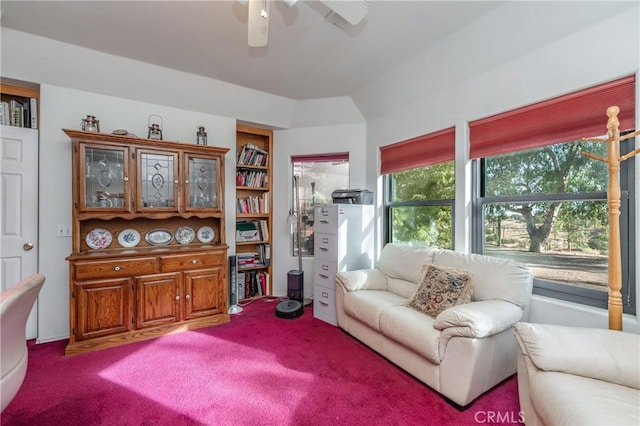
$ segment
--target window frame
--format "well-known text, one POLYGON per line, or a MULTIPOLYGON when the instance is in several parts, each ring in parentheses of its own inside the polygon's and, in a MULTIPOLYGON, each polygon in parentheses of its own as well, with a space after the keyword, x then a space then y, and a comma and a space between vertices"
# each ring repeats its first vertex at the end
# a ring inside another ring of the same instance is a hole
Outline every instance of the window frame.
MULTIPOLYGON (((333 153, 312 154, 304 155, 292 155, 290 158, 290 168, 292 179, 296 174, 296 163, 330 163, 339 161, 347 164, 347 187, 335 189, 346 189, 350 186, 351 173, 350 169, 351 165, 349 152, 337 152, 333 153)), ((293 230, 290 234, 289 243, 290 241, 290 255, 294 257, 298 257, 297 248, 297 239, 300 235, 296 230, 297 223, 292 226, 293 230)), ((298 214, 295 197, 295 185, 292 184, 291 204, 290 211, 297 216, 298 214)), ((316 255, 312 246, 311 253, 302 251, 302 258, 312 258, 316 255)), ((310 236, 314 235, 315 231, 313 226, 311 226, 310 236)), ((310 204, 310 208, 305 211, 313 210, 316 204, 310 204)), ((303 176, 298 174, 299 180, 303 176)), ((304 165, 300 168, 304 169, 304 165)))
MULTIPOLYGON (((636 192, 635 175, 635 161, 626 161, 620 163, 620 182, 621 190, 620 221, 622 276, 622 295, 623 313, 635 315, 637 310, 635 297, 636 293, 635 285, 637 270, 635 258, 630 251, 634 239, 636 226, 635 203, 636 192)), ((596 192, 553 194, 535 194, 531 196, 484 197, 484 190, 486 186, 485 167, 485 157, 472 160, 473 183, 472 188, 472 252, 484 254, 484 206, 488 204, 520 202, 602 200, 607 201, 607 192, 596 192)), ((557 282, 534 278, 533 283, 533 294, 599 308, 608 309, 608 292, 574 286, 557 282)), ((636 137, 620 142, 620 154, 624 155, 634 149, 636 137)))
POLYGON ((451 246, 453 250, 455 243, 455 196, 451 199, 438 199, 430 200, 408 201, 392 201, 393 189, 393 178, 394 172, 383 175, 384 204, 383 208, 384 212, 383 230, 384 240, 384 244, 392 242, 392 208, 397 207, 418 207, 441 206, 450 206, 451 210, 451 225, 452 235, 451 246))

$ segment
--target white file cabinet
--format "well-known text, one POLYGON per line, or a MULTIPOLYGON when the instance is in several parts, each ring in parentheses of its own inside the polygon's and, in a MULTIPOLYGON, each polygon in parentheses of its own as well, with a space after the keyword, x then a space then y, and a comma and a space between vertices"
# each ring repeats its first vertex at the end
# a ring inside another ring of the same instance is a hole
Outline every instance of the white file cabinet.
POLYGON ((374 210, 372 205, 330 204, 332 205, 317 205, 314 210, 314 317, 337 326, 335 298, 335 276, 337 272, 351 270, 371 268, 373 264, 374 230, 374 210))

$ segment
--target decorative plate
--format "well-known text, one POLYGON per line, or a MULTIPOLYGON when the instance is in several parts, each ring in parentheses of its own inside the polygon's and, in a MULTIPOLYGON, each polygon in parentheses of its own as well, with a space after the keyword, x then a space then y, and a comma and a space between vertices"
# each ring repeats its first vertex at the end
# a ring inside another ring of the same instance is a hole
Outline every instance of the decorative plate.
POLYGON ((148 232, 145 236, 146 242, 152 245, 163 245, 167 244, 172 241, 173 237, 172 233, 166 229, 156 229, 148 232))
POLYGON ((194 240, 195 236, 194 230, 190 227, 186 226, 181 226, 176 230, 175 234, 175 238, 178 243, 183 244, 189 244, 194 240))
POLYGON ((88 246, 92 249, 103 249, 108 248, 112 241, 112 236, 110 232, 103 228, 96 228, 88 233, 85 240, 88 246))
POLYGON ((215 231, 209 226, 203 226, 198 229, 197 233, 197 237, 200 242, 205 243, 207 243, 212 242, 215 236, 215 231))
POLYGON ((118 238, 118 243, 123 247, 129 248, 137 246, 140 242, 141 238, 139 232, 134 229, 125 229, 119 233, 118 238))

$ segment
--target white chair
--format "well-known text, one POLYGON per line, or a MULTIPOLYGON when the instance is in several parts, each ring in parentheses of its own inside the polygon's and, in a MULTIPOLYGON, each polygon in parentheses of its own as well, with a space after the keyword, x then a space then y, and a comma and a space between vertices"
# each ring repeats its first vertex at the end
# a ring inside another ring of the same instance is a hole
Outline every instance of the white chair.
POLYGON ((635 333, 601 329, 518 322, 515 326, 515 334, 518 345, 518 385, 521 414, 527 426, 554 425, 640 425, 640 336, 635 333))
POLYGON ((26 323, 34 303, 45 280, 44 274, 32 274, 0 294, 0 333, 0 363, 1 377, 0 386, 1 412, 5 409, 16 395, 22 384, 26 374, 28 354, 26 342, 26 323))

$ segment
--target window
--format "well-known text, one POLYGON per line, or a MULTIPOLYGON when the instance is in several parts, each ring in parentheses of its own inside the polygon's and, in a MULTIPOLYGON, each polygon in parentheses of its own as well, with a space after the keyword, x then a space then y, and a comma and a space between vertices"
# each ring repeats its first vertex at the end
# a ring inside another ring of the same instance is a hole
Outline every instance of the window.
POLYGON ((454 161, 403 171, 387 175, 388 188, 387 219, 387 242, 399 243, 416 246, 426 246, 453 249, 453 217, 455 184, 454 161))
POLYGON ((453 128, 443 130, 381 148, 381 171, 385 175, 386 190, 385 241, 416 246, 427 246, 453 249, 454 200, 455 184, 454 152, 455 142, 453 128))
MULTIPOLYGON (((300 246, 303 256, 310 257, 314 255, 313 225, 314 221, 313 214, 315 204, 327 204, 332 202, 332 192, 337 189, 349 189, 349 158, 348 153, 335 153, 292 157, 293 175, 299 177, 299 189, 301 217, 301 230, 300 234, 301 242, 300 246)), ((292 232, 292 256, 298 256, 298 232, 292 232)), ((296 208, 295 202, 292 202, 294 212, 296 208)))
MULTIPOLYGON (((608 291, 609 217, 607 200, 608 178, 607 164, 582 156, 583 151, 607 158, 607 144, 578 140, 579 137, 603 133, 606 121, 605 111, 609 105, 622 104, 627 108, 620 116, 621 129, 630 130, 634 127, 635 78, 630 77, 470 124, 471 156, 476 159, 478 197, 474 209, 474 251, 494 256, 512 258, 527 264, 534 273, 534 293, 584 304, 606 308, 608 291)), ((621 208, 620 216, 622 259, 622 292, 624 312, 635 314, 635 262, 628 248, 633 247, 636 222, 634 168, 633 160, 620 163, 621 208)), ((621 143, 620 150, 623 155, 633 150, 635 141, 630 139, 621 143)))

